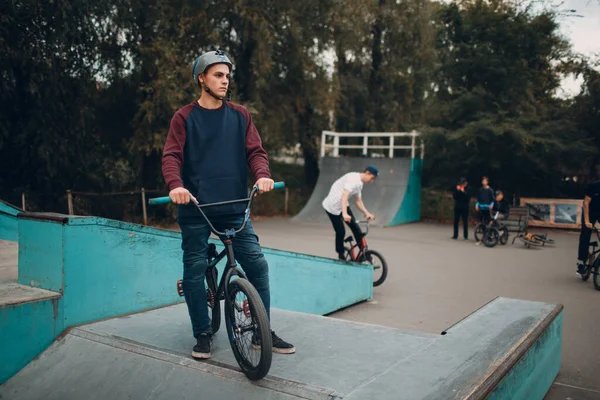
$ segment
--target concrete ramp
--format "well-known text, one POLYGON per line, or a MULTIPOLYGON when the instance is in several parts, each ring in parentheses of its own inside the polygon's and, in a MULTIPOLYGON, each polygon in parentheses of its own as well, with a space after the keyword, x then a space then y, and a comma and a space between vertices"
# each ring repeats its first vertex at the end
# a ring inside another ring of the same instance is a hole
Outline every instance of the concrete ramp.
POLYGON ((557 374, 560 363, 562 320, 562 306, 502 298, 498 298, 439 335, 417 333, 288 311, 272 309, 272 325, 279 335, 295 344, 298 350, 296 355, 274 355, 269 377, 252 383, 239 371, 223 329, 215 337, 213 359, 205 363, 193 360, 188 356, 194 343, 185 305, 178 305, 73 328, 33 362, 0 387, 0 398, 15 399, 135 399, 211 398, 220 399, 455 399, 542 399, 557 374))
MULTIPOLYGON (((352 157, 322 157, 320 165, 320 175, 311 197, 305 207, 294 219, 298 221, 322 222, 329 221, 321 204, 335 181, 347 172, 361 172, 368 164, 376 164, 380 172, 379 178, 373 183, 363 186, 363 200, 368 210, 376 216, 375 226, 391 226, 420 220, 420 201, 422 160, 406 158, 374 158, 352 157)), ((358 209, 352 208, 359 213, 358 209)))

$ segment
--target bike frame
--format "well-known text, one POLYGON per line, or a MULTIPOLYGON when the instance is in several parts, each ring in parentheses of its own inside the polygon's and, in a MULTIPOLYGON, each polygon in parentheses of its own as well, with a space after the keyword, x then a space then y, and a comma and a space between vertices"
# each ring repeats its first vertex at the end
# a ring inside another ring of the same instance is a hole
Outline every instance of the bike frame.
POLYGON ((358 241, 353 245, 352 245, 349 251, 353 261, 358 261, 361 256, 368 250, 368 246, 366 241, 366 237, 368 233, 369 220, 365 220, 363 221, 356 221, 357 224, 366 224, 367 228, 366 233, 365 231, 359 243, 358 241), (358 248, 358 250, 355 256, 355 249, 358 248))
MULTIPOLYGON (((245 227, 249 219, 251 206, 253 199, 258 191, 258 187, 254 186, 251 191, 248 198, 205 204, 200 205, 193 197, 191 200, 207 223, 211 231, 220 238, 226 248, 209 263, 206 271, 211 273, 211 268, 216 268, 216 266, 223 258, 227 257, 227 263, 215 294, 217 300, 225 299, 229 295, 227 282, 228 283, 233 275, 247 280, 246 276, 241 269, 237 266, 233 249, 232 240, 236 234, 242 231, 245 227), (241 203, 247 202, 242 224, 238 229, 232 228, 218 231, 210 221, 202 209, 205 208, 241 203)), ((165 204, 171 202, 169 197, 149 199, 149 204, 165 204)), ((280 189, 285 186, 283 182, 276 182, 273 189, 280 189)), ((210 278, 212 280, 212 273, 210 278)))
POLYGON ((590 253, 589 252, 588 258, 597 255, 599 252, 600 254, 600 231, 595 227, 592 228, 592 229, 595 233, 597 237, 598 240, 596 241, 597 245, 598 246, 589 246, 588 244, 588 249, 589 251, 589 247, 594 247, 597 249, 590 253))
MULTIPOLYGON (((209 272, 211 268, 216 268, 216 266, 223 258, 227 257, 227 262, 222 276, 220 282, 217 278, 218 286, 216 296, 217 301, 228 298, 229 294, 227 284, 230 280, 232 276, 237 276, 243 279, 248 279, 243 272, 237 265, 233 249, 232 240, 236 234, 242 231, 245 227, 249 218, 251 206, 254 196, 259 189, 254 186, 248 198, 207 204, 201 205, 193 199, 192 200, 214 234, 218 236, 222 241, 225 247, 214 259, 208 266, 206 271, 209 272), (203 208, 232 204, 242 203, 248 202, 244 215, 244 219, 241 226, 237 229, 231 228, 221 232, 216 229, 205 214, 203 208)), ((211 274, 210 280, 214 276, 211 274)))

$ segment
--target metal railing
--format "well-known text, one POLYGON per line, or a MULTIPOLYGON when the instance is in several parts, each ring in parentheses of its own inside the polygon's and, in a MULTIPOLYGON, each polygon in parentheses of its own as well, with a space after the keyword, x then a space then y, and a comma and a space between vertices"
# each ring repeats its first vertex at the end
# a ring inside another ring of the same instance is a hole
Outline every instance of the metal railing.
POLYGON ((420 137, 420 133, 415 131, 398 133, 400 132, 380 133, 376 132, 362 133, 347 132, 341 133, 329 131, 322 131, 321 144, 321 157, 325 157, 328 149, 332 149, 331 157, 339 157, 339 149, 362 149, 362 154, 368 154, 368 149, 388 149, 388 158, 394 158, 394 149, 411 150, 411 158, 416 159, 417 149, 420 149, 420 158, 423 159, 424 155, 425 145, 421 139, 418 144, 416 139, 420 137), (363 137, 362 144, 358 145, 348 144, 340 144, 340 138, 358 138, 363 137), (389 143, 385 145, 381 145, 369 144, 369 138, 389 138, 389 143), (411 137, 411 145, 395 145, 395 138, 401 138, 411 137), (333 143, 328 143, 328 137, 333 137, 333 143))

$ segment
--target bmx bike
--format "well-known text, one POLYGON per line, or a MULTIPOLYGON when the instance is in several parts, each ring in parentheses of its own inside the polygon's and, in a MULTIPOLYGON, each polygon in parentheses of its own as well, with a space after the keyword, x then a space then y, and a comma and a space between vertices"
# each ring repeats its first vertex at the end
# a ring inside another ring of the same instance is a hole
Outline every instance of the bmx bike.
POLYGON ((600 257, 598 257, 598 253, 600 253, 600 249, 598 249, 598 245, 600 241, 600 234, 597 228, 593 226, 593 229, 596 234, 598 240, 589 243, 589 255, 585 267, 585 272, 581 275, 581 279, 586 282, 592 274, 593 276, 593 283, 596 290, 600 290, 600 280, 599 276, 600 264, 600 257))
MULTIPOLYGON (((221 320, 220 301, 224 299, 225 309, 224 314, 228 338, 235 358, 244 374, 251 380, 258 380, 264 378, 268 373, 272 360, 272 340, 269 320, 263 303, 258 293, 241 269, 237 267, 232 242, 235 235, 244 229, 249 218, 252 201, 259 188, 254 187, 250 193, 248 198, 200 205, 192 198, 192 202, 197 208, 207 223, 212 232, 220 238, 224 245, 224 250, 218 253, 214 244, 209 244, 207 257, 208 261, 205 284, 207 297, 207 305, 213 333, 219 331, 221 320), (203 208, 247 202, 244 220, 239 228, 233 228, 218 231, 203 212, 203 208), (227 262, 219 283, 216 265, 226 256, 227 262), (260 347, 253 344, 253 340, 260 343, 260 347)), ((153 205, 166 204, 171 202, 170 196, 149 199, 149 204, 153 205)), ((177 283, 177 290, 180 296, 184 296, 181 279, 177 283)), ((284 182, 276 182, 273 189, 281 189, 285 187, 284 182)))
POLYGON ((368 248, 366 238, 369 228, 369 220, 355 222, 360 225, 365 223, 366 229, 360 240, 353 244, 354 240, 352 235, 349 236, 343 241, 349 244, 350 247, 345 247, 346 261, 358 262, 371 264, 373 267, 374 276, 373 277, 373 286, 376 287, 382 284, 386 279, 388 271, 387 263, 381 254, 368 248))
POLYGON ((501 224, 498 220, 499 212, 496 212, 487 224, 485 223, 483 219, 476 225, 474 235, 477 242, 482 242, 487 247, 495 247, 499 242, 504 246, 508 241, 509 235, 507 227, 501 224))

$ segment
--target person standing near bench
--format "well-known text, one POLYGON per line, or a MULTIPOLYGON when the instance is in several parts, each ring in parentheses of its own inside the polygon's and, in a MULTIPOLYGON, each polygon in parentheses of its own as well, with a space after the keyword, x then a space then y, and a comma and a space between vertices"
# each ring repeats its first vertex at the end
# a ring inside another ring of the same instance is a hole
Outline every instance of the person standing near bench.
POLYGON ((459 220, 462 219, 463 225, 463 232, 464 240, 468 240, 468 217, 470 197, 468 193, 468 183, 467 178, 461 177, 458 184, 454 190, 453 196, 454 200, 454 232, 453 239, 458 239, 458 234, 459 220))
POLYGON ((489 185, 489 180, 485 175, 482 179, 482 186, 479 191, 477 198, 476 209, 480 214, 480 217, 486 225, 491 221, 491 213, 494 207, 495 195, 493 189, 489 185))
POLYGON ((584 194, 582 218, 582 223, 579 241, 577 268, 577 273, 582 274, 586 271, 585 265, 587 261, 589 252, 589 245, 593 226, 600 217, 600 180, 588 184, 584 194))

